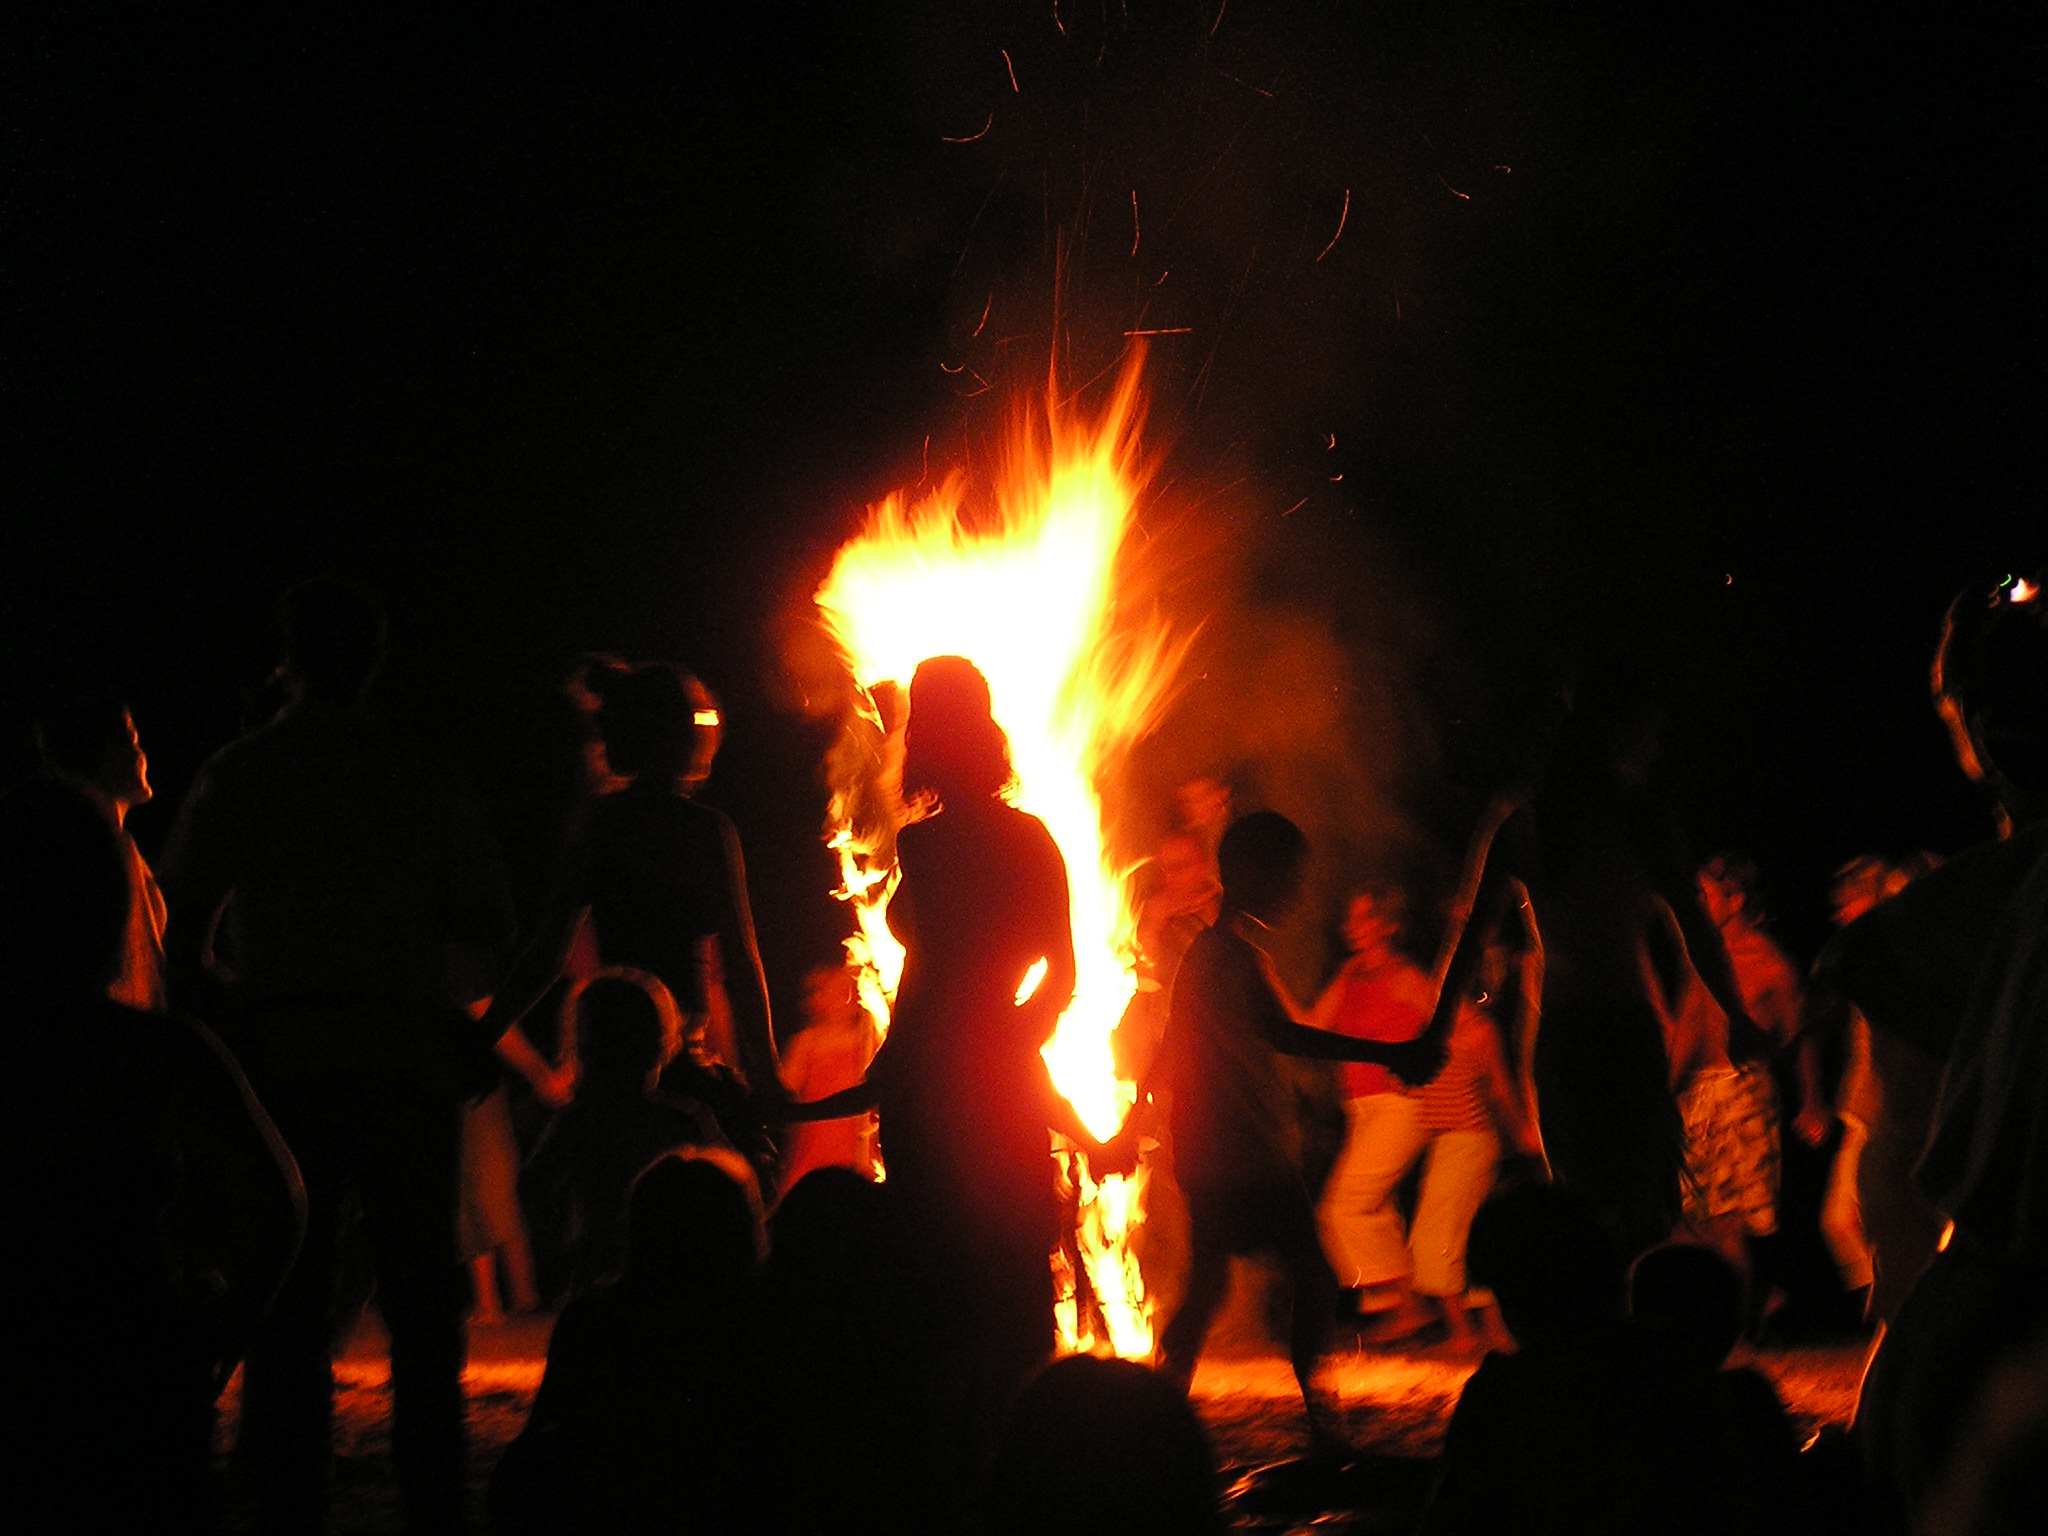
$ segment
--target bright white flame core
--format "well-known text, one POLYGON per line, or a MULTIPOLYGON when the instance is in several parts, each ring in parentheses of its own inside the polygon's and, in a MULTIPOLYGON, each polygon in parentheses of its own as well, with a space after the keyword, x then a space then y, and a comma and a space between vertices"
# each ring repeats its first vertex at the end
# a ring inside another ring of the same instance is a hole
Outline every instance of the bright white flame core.
MULTIPOLYGON (((842 549, 815 601, 863 689, 891 680, 906 687, 918 663, 937 654, 967 656, 988 678, 994 714, 1009 735, 1021 808, 1045 821, 1068 863, 1077 993, 1045 1055, 1055 1083, 1099 1138, 1113 1134, 1130 1106, 1133 1088, 1115 1079, 1109 1039, 1134 991, 1127 871, 1113 864, 1103 841, 1100 790, 1159 716, 1185 648, 1159 620, 1120 613, 1114 591, 1117 561, 1144 477, 1137 456, 1139 354, 1133 353, 1101 418, 1080 421, 1051 389, 1043 413, 1020 412, 1000 464, 992 514, 965 521, 965 481, 956 473, 914 505, 897 493, 872 510, 866 530, 842 549)), ((1143 1355, 1152 1342, 1142 1288, 1123 1240, 1138 1219, 1136 1181, 1113 1180, 1083 1188, 1083 1251, 1118 1354, 1143 1355)), ((893 995, 903 956, 881 921, 895 871, 875 868, 841 819, 832 836, 868 951, 878 975, 863 993, 872 1006, 893 995)))

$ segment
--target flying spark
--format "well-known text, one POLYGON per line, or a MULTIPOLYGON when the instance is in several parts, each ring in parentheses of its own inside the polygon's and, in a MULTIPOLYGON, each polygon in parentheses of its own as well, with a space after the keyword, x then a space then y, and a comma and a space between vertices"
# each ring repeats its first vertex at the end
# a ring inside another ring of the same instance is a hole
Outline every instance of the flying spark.
POLYGON ((1330 253, 1341 237, 1347 221, 1350 198, 1350 188, 1345 190, 1338 226, 1330 241, 1317 256, 1316 261, 1319 262, 1330 253))

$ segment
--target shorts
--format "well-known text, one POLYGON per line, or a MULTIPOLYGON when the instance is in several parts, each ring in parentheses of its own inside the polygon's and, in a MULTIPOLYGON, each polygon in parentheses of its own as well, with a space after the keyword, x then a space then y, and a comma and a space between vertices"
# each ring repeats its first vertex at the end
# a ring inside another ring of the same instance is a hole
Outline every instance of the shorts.
POLYGON ((1686 1164, 1683 1185, 1685 1219, 1696 1223, 1739 1213, 1748 1232, 1761 1237, 1776 1230, 1775 1206, 1779 1184, 1779 1132, 1776 1093, 1768 1068, 1758 1063, 1713 1069, 1694 1078, 1678 1096, 1686 1134, 1686 1164))

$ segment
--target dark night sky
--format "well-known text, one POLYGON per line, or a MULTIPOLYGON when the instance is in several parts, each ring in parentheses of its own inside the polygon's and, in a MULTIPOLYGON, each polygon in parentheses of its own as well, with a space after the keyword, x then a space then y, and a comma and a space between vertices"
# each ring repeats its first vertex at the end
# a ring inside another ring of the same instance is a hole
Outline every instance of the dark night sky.
MULTIPOLYGON (((1809 939, 1827 869, 1864 848, 1959 847, 1987 828, 1946 764, 1923 679, 1942 604, 1963 582, 2041 560, 2041 526, 2024 484, 2038 433, 2037 160, 2019 126, 2036 49, 2020 20, 1929 6, 1824 10, 1508 5, 1069 4, 873 6, 822 23, 797 11, 563 8, 425 22, 364 7, 204 20, 67 10, 62 22, 8 24, 7 506, 0 606, 10 708, 73 665, 105 671, 130 690, 161 795, 134 823, 146 850, 270 663, 275 593, 322 568, 354 573, 388 595, 397 642, 383 705, 462 759, 494 809, 528 900, 542 882, 572 778, 570 724, 552 689, 570 657, 589 647, 688 660, 725 698, 732 729, 712 794, 742 825, 777 989, 832 942, 816 768, 830 729, 795 710, 784 639, 864 503, 985 437, 1012 389, 1042 380, 1053 335, 1076 380, 1107 366, 1127 329, 1189 327, 1154 344, 1154 434, 1167 462, 1146 526, 1180 562, 1168 593, 1191 619, 1219 595, 1316 626, 1368 685, 1348 724, 1397 760, 1375 780, 1427 840, 1452 846, 1563 661, 1627 661, 1671 702, 1667 787, 1702 845, 1746 844, 1763 855, 1795 941, 1809 939)), ((1219 708, 1196 684, 1178 723, 1184 757, 1219 708)))

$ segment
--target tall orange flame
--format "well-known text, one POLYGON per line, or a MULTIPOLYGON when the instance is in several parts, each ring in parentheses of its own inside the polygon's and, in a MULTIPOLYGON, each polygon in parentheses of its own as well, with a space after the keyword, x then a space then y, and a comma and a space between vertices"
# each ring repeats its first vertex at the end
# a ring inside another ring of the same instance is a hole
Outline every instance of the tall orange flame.
MULTIPOLYGON (((1042 411, 1020 408, 1003 450, 992 505, 970 518, 965 479, 956 472, 914 504, 899 492, 872 508, 865 530, 841 549, 815 603, 861 689, 869 750, 862 773, 886 779, 888 723, 874 697, 884 683, 906 686, 919 661, 944 653, 970 657, 988 679, 995 716, 1008 734, 1019 783, 1016 802, 1048 826, 1069 866, 1077 992, 1045 1054, 1054 1082, 1097 1136, 1112 1135, 1129 1108, 1134 1090, 1113 1073, 1110 1037, 1134 991, 1130 882, 1104 845, 1102 794, 1130 749, 1156 723, 1187 645, 1155 616, 1135 616, 1117 603, 1118 562, 1147 474, 1138 454, 1142 352, 1133 351, 1101 416, 1088 420, 1050 384, 1042 411)), ((1126 1241, 1142 1217, 1143 1167, 1131 1178, 1095 1182, 1078 1172, 1080 1250, 1108 1337, 1096 1336, 1068 1276, 1058 1318, 1068 1348, 1108 1347, 1133 1358, 1151 1351, 1150 1306, 1126 1241)), ((882 918, 895 882, 893 818, 874 814, 874 784, 835 783, 828 840, 841 856, 842 897, 854 903, 861 933, 848 947, 863 969, 863 999, 884 1025, 904 958, 882 918)), ((892 785, 878 799, 893 805, 892 785)))

